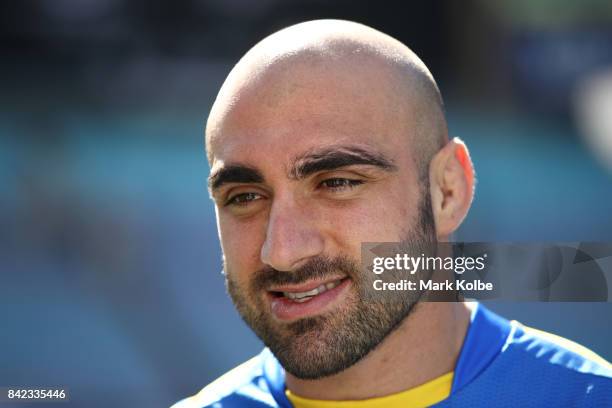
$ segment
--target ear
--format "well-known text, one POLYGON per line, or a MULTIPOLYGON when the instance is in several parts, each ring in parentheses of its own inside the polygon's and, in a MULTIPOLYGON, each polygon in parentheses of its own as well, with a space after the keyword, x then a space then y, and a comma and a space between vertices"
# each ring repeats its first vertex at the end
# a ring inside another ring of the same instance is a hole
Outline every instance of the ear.
POLYGON ((435 155, 430 164, 430 188, 433 212, 438 240, 445 241, 459 226, 467 214, 472 202, 474 191, 474 171, 467 147, 459 138, 453 138, 435 155))

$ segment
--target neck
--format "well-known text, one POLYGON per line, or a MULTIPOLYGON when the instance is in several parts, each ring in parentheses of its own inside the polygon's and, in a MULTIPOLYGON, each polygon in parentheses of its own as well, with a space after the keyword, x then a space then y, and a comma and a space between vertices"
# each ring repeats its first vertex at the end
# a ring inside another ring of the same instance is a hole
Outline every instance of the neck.
POLYGON ((413 388, 453 370, 464 340, 470 321, 470 310, 465 303, 430 302, 417 304, 412 313, 377 347, 355 365, 335 375, 315 380, 303 380, 286 373, 286 385, 293 393, 307 398, 325 400, 356 400, 380 397, 396 393, 413 388))

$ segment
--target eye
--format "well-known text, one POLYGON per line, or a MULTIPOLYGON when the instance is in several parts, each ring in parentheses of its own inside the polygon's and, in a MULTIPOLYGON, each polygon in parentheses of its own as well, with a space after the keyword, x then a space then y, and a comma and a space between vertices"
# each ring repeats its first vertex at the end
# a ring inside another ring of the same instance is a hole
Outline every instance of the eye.
POLYGON ((231 205, 240 206, 247 206, 250 202, 258 200, 263 197, 259 194, 251 192, 247 193, 243 193, 235 195, 228 199, 225 204, 227 206, 231 205))
POLYGON ((342 178, 330 178, 332 179, 327 179, 321 182, 319 186, 335 191, 349 189, 361 184, 363 184, 363 180, 357 180, 342 178))

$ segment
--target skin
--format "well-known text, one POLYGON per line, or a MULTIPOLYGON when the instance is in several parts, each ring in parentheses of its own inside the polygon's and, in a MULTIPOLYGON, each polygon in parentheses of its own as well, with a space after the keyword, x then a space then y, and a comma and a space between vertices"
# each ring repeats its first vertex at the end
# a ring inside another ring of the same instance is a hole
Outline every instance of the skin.
MULTIPOLYGON (((446 242, 467 214, 473 195, 474 175, 467 147, 458 139, 448 140, 446 126, 436 85, 423 63, 406 47, 390 37, 362 25, 340 21, 327 20, 304 23, 278 32, 255 46, 236 66, 221 89, 207 122, 206 143, 212 176, 236 163, 257 170, 262 179, 233 181, 211 186, 226 270, 237 283, 246 287, 254 272, 267 266, 289 274, 316 256, 345 256, 359 260, 362 242, 396 242, 419 222, 418 206, 425 190, 429 190, 437 240, 446 242), (352 165, 298 177, 292 171, 306 155, 325 150, 340 150, 354 147, 383 156, 392 162, 393 170, 367 165, 352 165), (351 187, 339 180, 358 180, 361 184, 351 187)), ((304 380, 287 373, 286 385, 295 394, 310 398, 335 400, 364 399, 383 396, 411 388, 453 370, 469 323, 469 308, 461 303, 420 303, 406 319, 371 352, 351 367, 337 374, 314 380, 304 380)), ((347 306, 342 298, 327 308, 337 311, 347 306)))

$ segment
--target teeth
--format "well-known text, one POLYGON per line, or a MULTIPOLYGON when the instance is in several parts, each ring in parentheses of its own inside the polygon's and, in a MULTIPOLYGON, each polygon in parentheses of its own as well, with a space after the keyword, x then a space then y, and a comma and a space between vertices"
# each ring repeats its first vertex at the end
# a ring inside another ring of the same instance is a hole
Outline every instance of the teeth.
POLYGON ((322 284, 318 287, 309 291, 303 292, 283 292, 284 296, 296 302, 301 303, 306 301, 313 297, 326 291, 332 289, 340 284, 340 280, 336 280, 338 281, 329 282, 326 284, 322 284))
POLYGON ((330 282, 325 285, 327 290, 333 289, 335 287, 339 285, 340 281, 332 281, 334 282, 330 282))

